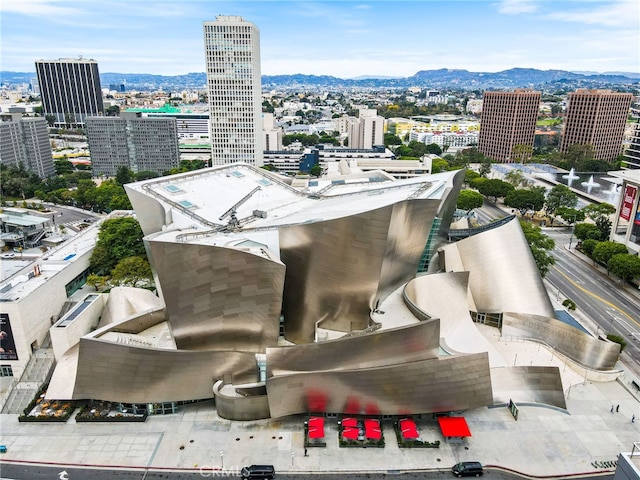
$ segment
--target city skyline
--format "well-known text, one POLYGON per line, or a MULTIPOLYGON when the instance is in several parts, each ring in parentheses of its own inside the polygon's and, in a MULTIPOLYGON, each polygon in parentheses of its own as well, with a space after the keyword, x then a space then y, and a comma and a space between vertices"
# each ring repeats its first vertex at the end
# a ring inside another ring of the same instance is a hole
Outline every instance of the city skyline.
POLYGON ((261 35, 262 74, 270 75, 299 73, 354 78, 362 76, 410 76, 421 70, 451 68, 482 72, 494 72, 516 67, 601 72, 640 72, 640 3, 635 0, 605 0, 552 2, 544 0, 412 1, 393 2, 382 0, 359 1, 341 0, 315 2, 288 0, 206 2, 202 1, 142 1, 130 4, 115 0, 87 4, 78 0, 24 0, 2 4, 2 70, 31 72, 36 60, 83 56, 97 60, 101 72, 142 73, 173 75, 206 71, 202 29, 204 21, 213 21, 216 15, 239 15, 259 28, 261 35))

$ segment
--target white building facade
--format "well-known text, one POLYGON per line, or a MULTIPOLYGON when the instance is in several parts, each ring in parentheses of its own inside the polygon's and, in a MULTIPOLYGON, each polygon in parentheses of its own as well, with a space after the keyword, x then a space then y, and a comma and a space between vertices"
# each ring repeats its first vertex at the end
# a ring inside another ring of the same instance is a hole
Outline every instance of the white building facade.
POLYGON ((245 162, 258 166, 263 165, 262 154, 263 150, 260 52, 259 29, 239 16, 217 16, 215 22, 204 22, 204 37, 210 117, 210 132, 212 159, 212 165, 221 165, 238 162, 245 162))

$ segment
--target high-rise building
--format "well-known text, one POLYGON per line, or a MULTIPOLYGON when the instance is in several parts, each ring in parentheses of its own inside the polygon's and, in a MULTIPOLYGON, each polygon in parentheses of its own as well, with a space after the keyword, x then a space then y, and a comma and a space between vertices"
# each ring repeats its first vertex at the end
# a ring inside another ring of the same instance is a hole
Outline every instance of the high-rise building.
POLYGON ((261 82, 259 29, 239 16, 217 16, 215 22, 204 22, 204 36, 210 117, 210 135, 213 165, 221 165, 238 162, 244 162, 259 166, 263 164, 262 154, 263 148, 261 82))
POLYGON ((125 112, 119 117, 88 117, 86 122, 88 142, 92 160, 92 167, 94 174, 102 174, 110 176, 116 175, 119 166, 125 166, 135 173, 143 171, 150 171, 161 174, 179 165, 179 151, 176 120, 172 118, 154 118, 142 117, 141 113, 131 113, 125 112))
POLYGON ((97 61, 80 57, 76 59, 67 58, 55 60, 39 60, 35 62, 36 71, 42 100, 43 112, 45 116, 54 116, 53 122, 54 126, 84 127, 86 117, 104 115, 104 109, 97 61))
POLYGON ((506 163, 520 162, 526 160, 527 150, 530 146, 529 152, 533 149, 535 129, 540 104, 541 92, 523 89, 517 89, 512 92, 484 92, 478 149, 481 153, 497 162, 506 163), (520 145, 526 148, 513 148, 520 145))
POLYGON ((46 120, 42 117, 24 117, 20 114, 2 114, 0 118, 0 164, 16 166, 21 166, 43 178, 53 175, 55 171, 49 139, 46 120))
POLYGON ((361 149, 371 149, 375 145, 381 145, 384 143, 383 138, 384 118, 378 115, 375 109, 360 108, 358 119, 354 119, 349 123, 348 132, 348 142, 350 148, 361 149))
POLYGON ((573 145, 578 144, 583 145, 590 144, 593 148, 594 157, 599 160, 612 161, 621 153, 625 125, 633 95, 629 93, 614 92, 610 90, 579 89, 569 94, 567 109, 560 149, 564 153, 573 145))
POLYGON ((624 160, 626 164, 627 168, 640 169, 640 121, 635 123, 632 135, 629 146, 624 153, 624 160))

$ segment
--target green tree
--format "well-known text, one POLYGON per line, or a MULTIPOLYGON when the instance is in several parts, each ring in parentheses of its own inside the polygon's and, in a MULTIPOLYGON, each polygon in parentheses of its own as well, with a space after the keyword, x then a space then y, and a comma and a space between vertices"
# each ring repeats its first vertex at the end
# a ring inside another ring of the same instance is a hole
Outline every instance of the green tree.
POLYGON ((583 242, 588 239, 593 239, 597 241, 601 241, 605 239, 602 238, 600 229, 594 224, 588 223, 579 223, 574 225, 574 233, 577 238, 583 242))
POLYGON ((434 173, 439 173, 447 170, 449 166, 448 162, 443 159, 437 158, 432 160, 432 168, 431 173, 436 174, 434 173))
POLYGON ((396 145, 401 145, 402 141, 399 137, 394 134, 390 133, 385 133, 384 136, 384 141, 383 141, 385 146, 396 145))
POLYGON ((309 173, 313 176, 318 177, 322 174, 322 167, 319 165, 317 164, 312 167, 311 168, 309 173))
POLYGON ((493 197, 495 202, 499 198, 505 197, 510 191, 514 190, 514 187, 508 183, 503 181, 499 179, 487 179, 487 180, 479 184, 477 190, 482 194, 488 197, 493 197))
POLYGON ((516 189, 509 191, 504 200, 505 205, 520 210, 521 214, 523 215, 530 209, 538 212, 543 207, 545 199, 543 193, 538 190, 532 190, 516 189))
POLYGON ((483 177, 488 177, 488 176, 491 172, 492 166, 491 168, 491 163, 490 159, 486 158, 481 162, 479 169, 479 175, 483 177))
POLYGON ((533 148, 531 145, 521 144, 515 144, 512 149, 512 160, 523 164, 530 160, 533 152, 533 148))
POLYGON ((558 208, 563 207, 575 208, 578 201, 577 195, 569 189, 566 185, 558 184, 551 189, 547 195, 545 206, 546 211, 551 215, 554 215, 558 208))
POLYGON ((620 278, 623 282, 629 282, 640 275, 640 257, 624 253, 612 255, 608 262, 608 267, 609 271, 620 278))
POLYGON ((598 204, 590 204, 586 206, 581 209, 584 214, 589 218, 595 222, 599 217, 603 216, 607 216, 615 213, 616 209, 613 205, 606 203, 602 203, 598 204))
POLYGON ((572 144, 567 150, 564 154, 564 159, 569 169, 578 167, 580 163, 594 158, 594 153, 593 146, 589 144, 572 144))
POLYGON ((473 180, 480 177, 479 173, 475 171, 470 169, 466 169, 465 174, 464 182, 466 185, 470 185, 473 180))
POLYGON ((109 277, 105 276, 102 276, 94 274, 89 274, 87 278, 87 285, 94 287, 96 291, 100 290, 103 286, 105 286, 107 282, 109 277))
POLYGON ((479 208, 483 206, 484 199, 483 195, 478 192, 470 190, 462 190, 459 194, 457 201, 457 208, 464 210, 469 211, 475 208, 479 208))
POLYGON ((433 154, 438 155, 442 154, 442 149, 439 145, 435 143, 431 143, 431 144, 426 145, 426 152, 430 154, 433 154))
POLYGON ((531 183, 521 171, 516 169, 512 169, 504 175, 504 181, 508 182, 515 188, 523 187, 525 188, 531 185, 531 183))
POLYGON ((520 220, 520 224, 523 232, 528 243, 539 272, 543 278, 548 272, 551 266, 555 264, 555 260, 548 252, 555 247, 555 243, 553 239, 542 233, 541 228, 526 221, 520 220))
POLYGON ((596 219, 595 224, 601 232, 601 238, 604 240, 608 239, 610 236, 612 224, 611 220, 606 216, 602 216, 596 219))
POLYGON ((566 223, 573 224, 577 222, 582 222, 585 218, 584 212, 582 210, 578 210, 574 208, 564 207, 559 207, 556 211, 556 215, 562 218, 566 223))
POLYGON ((596 246, 593 251, 593 260, 602 264, 607 265, 607 272, 609 272, 608 262, 614 255, 621 254, 627 254, 628 252, 626 246, 620 243, 615 242, 611 241, 603 241, 596 246))
POLYGON ((596 246, 600 243, 600 241, 595 239, 587 239, 582 242, 581 246, 582 250, 585 254, 591 258, 593 257, 593 250, 594 252, 596 246))
POLYGON ((115 180, 118 185, 122 185, 133 182, 135 179, 134 173, 126 166, 122 165, 117 168, 116 173, 115 180))
POLYGON ((54 164, 56 175, 60 175, 68 173, 72 173, 74 171, 74 167, 72 163, 68 160, 66 156, 62 159, 54 160, 54 164))
POLYGON ((139 224, 135 218, 127 217, 106 220, 101 224, 96 245, 90 260, 91 273, 100 273, 109 274, 119 261, 132 256, 139 256, 146 259, 146 253, 142 239, 143 233, 139 224))
POLYGON ((142 171, 135 173, 135 181, 140 181, 159 177, 160 176, 158 173, 151 171, 142 171))
POLYGON ((142 282, 147 284, 152 278, 152 273, 150 265, 146 258, 138 256, 132 256, 120 260, 111 272, 111 277, 112 281, 120 285, 124 285, 136 287, 142 282))

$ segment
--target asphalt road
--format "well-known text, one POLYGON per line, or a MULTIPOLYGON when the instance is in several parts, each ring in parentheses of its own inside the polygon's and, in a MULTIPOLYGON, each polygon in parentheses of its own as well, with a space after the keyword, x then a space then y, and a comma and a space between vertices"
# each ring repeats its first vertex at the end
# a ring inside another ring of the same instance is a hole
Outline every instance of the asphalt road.
POLYGON ((627 342, 623 355, 623 360, 633 360, 627 363, 636 374, 640 374, 640 307, 637 298, 628 294, 618 280, 601 272, 589 262, 579 259, 567 250, 570 238, 570 229, 552 230, 543 232, 555 239, 557 245, 552 254, 556 260, 556 265, 551 268, 546 278, 560 293, 560 299, 569 298, 575 302, 578 309, 597 324, 605 334, 610 333, 622 336, 627 342))
MULTIPOLYGON (((0 479, 5 480, 84 480, 88 479, 97 480, 154 480, 159 479, 182 480, 191 480, 208 478, 239 479, 239 474, 225 475, 219 472, 191 472, 149 471, 145 469, 127 470, 89 469, 26 465, 20 464, 0 463, 0 479)), ((401 480, 412 480, 455 479, 448 469, 434 472, 379 472, 351 474, 347 473, 276 473, 276 479, 294 479, 303 478, 307 480, 338 480, 342 479, 359 480, 381 480, 391 478, 401 480)), ((509 472, 491 469, 485 469, 485 473, 483 478, 493 480, 518 480, 523 477, 509 472)), ((596 478, 604 480, 613 480, 613 474, 600 475, 596 478)), ((581 477, 571 476, 572 479, 593 477, 597 475, 586 475, 581 477)), ((545 477, 549 479, 554 477, 545 477)))

